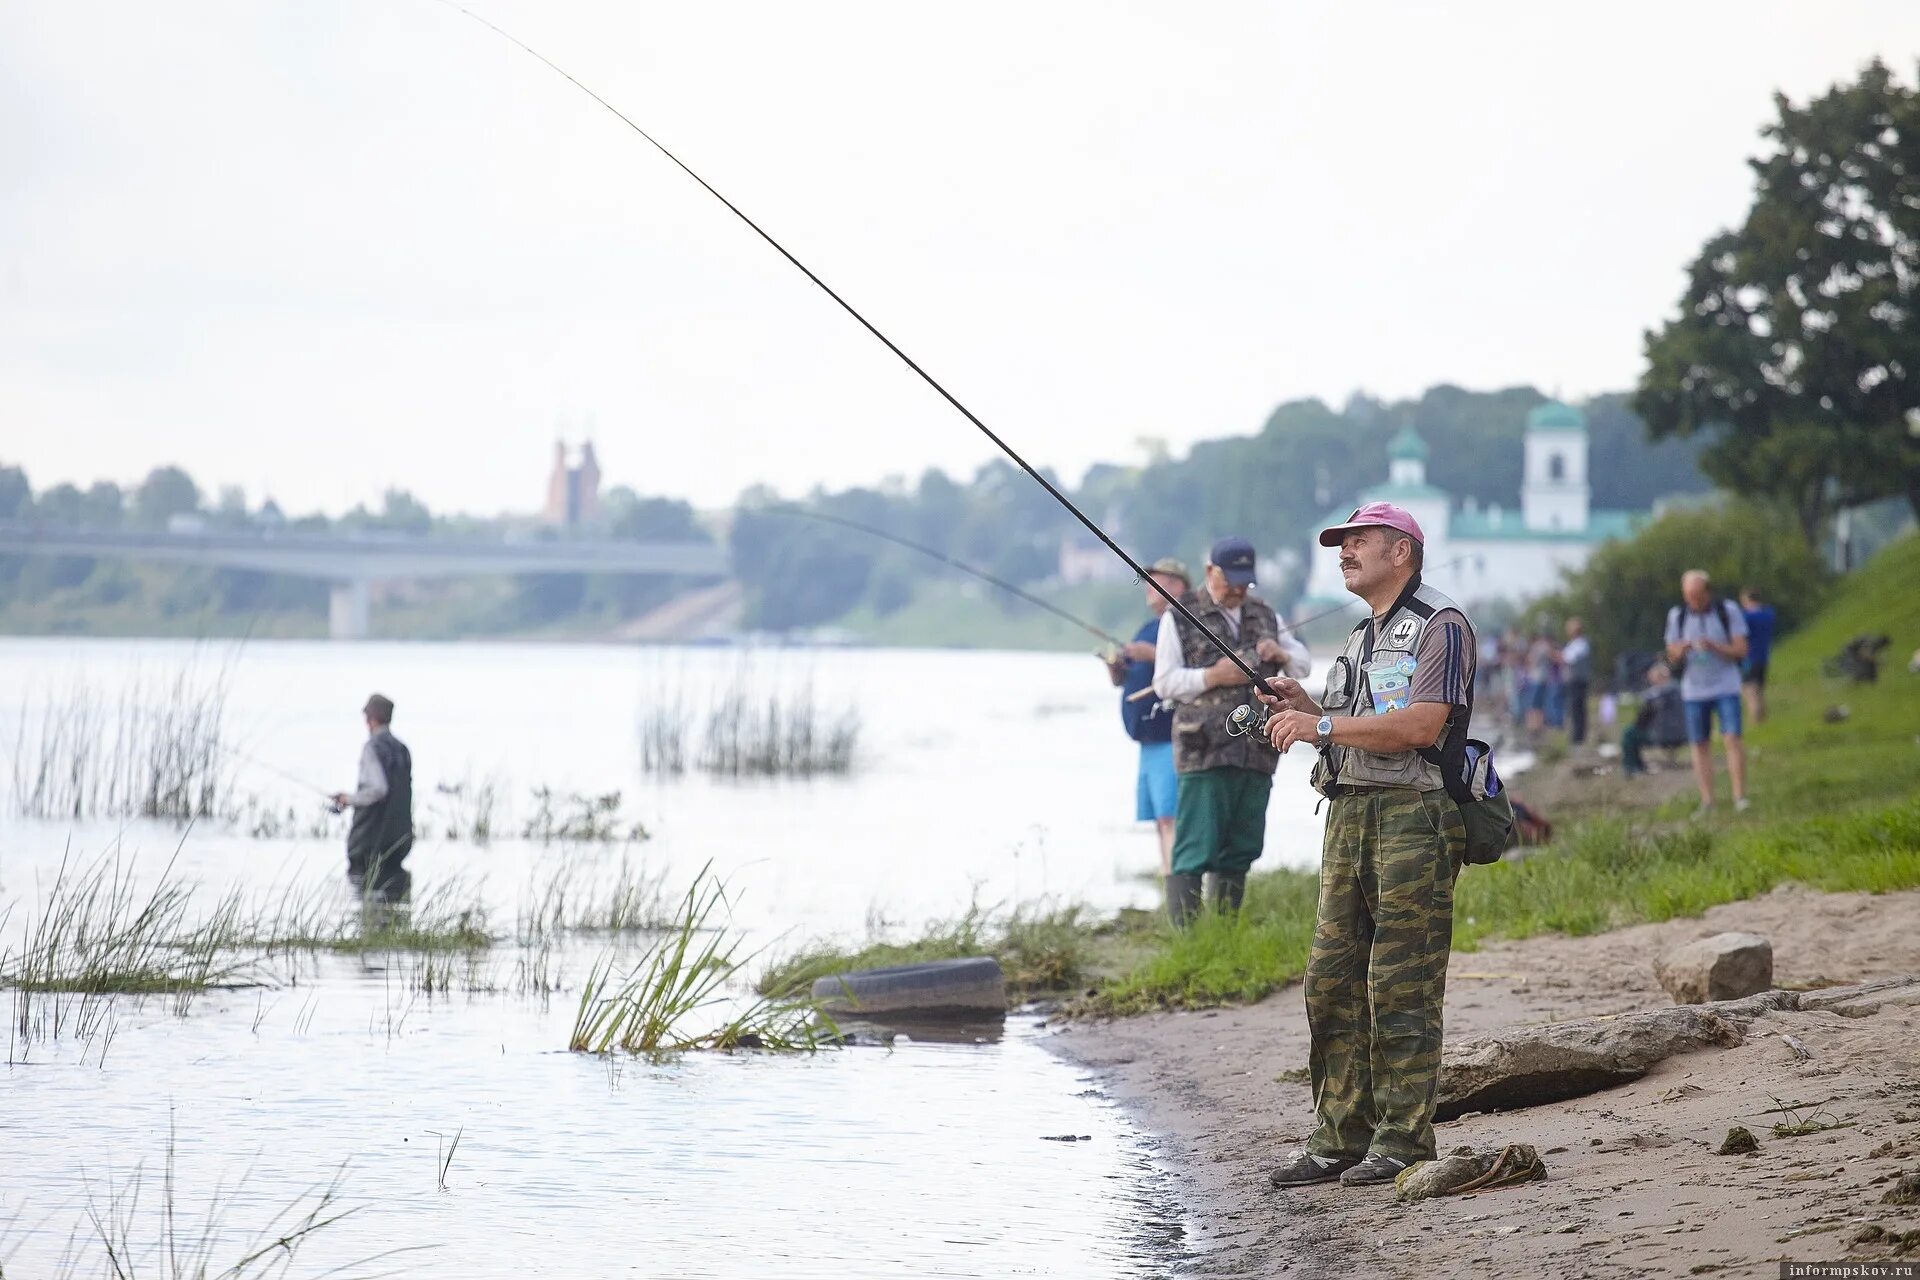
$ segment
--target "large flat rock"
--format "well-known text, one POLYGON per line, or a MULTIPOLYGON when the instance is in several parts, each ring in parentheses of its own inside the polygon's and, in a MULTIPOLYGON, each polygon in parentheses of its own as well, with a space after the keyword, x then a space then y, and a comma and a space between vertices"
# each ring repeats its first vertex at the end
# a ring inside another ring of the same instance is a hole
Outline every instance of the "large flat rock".
POLYGON ((1577 1097, 1639 1078, 1657 1063, 1677 1054, 1742 1044, 1746 1025, 1768 1011, 1797 1008, 1796 993, 1772 991, 1742 999, 1511 1028, 1447 1044, 1440 1072, 1436 1119, 1448 1120, 1470 1112, 1520 1108, 1577 1097))
POLYGON ((1802 1011, 1830 1011, 1847 1017, 1865 1017, 1878 1012, 1882 1007, 1920 1004, 1920 978, 1904 977, 1842 987, 1827 988, 1798 994, 1796 1008, 1802 1011))

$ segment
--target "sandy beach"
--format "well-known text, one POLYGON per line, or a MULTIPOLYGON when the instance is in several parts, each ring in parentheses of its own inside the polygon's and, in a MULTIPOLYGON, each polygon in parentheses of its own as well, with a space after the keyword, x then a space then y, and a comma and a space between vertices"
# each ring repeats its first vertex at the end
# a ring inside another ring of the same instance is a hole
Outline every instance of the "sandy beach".
MULTIPOLYGON (((1920 1231, 1920 1208, 1880 1203, 1898 1175, 1920 1171, 1920 1006, 1888 1007, 1867 1018, 1824 1012, 1773 1012, 1752 1023, 1741 1045, 1669 1058, 1637 1081, 1570 1101, 1499 1114, 1473 1114, 1439 1126, 1439 1150, 1523 1142, 1537 1147, 1549 1171, 1546 1182, 1402 1206, 1389 1188, 1272 1190, 1265 1172, 1309 1134, 1312 1108, 1305 1076, 1308 1036, 1298 983, 1253 1006, 1064 1025, 1051 1046, 1092 1070, 1107 1092, 1159 1135, 1199 1258, 1187 1273, 1210 1276, 1592 1276, 1776 1275, 1778 1261, 1920 1260, 1920 1246, 1896 1255, 1900 1233, 1920 1231), (1754 1155, 1715 1155, 1729 1127, 1747 1126, 1760 1140, 1754 1155), (1835 1126, 1801 1136, 1776 1137, 1773 1124, 1807 1122, 1835 1126), (1882 1240, 1855 1242, 1879 1226, 1882 1240)), ((1690 918, 1581 938, 1549 936, 1453 954, 1446 1007, 1448 1041, 1501 1028, 1660 1007, 1672 1003, 1653 977, 1653 958, 1677 943, 1732 929, 1757 932, 1773 942, 1776 986, 1793 990, 1920 973, 1920 893, 1825 894, 1794 886, 1690 918)))

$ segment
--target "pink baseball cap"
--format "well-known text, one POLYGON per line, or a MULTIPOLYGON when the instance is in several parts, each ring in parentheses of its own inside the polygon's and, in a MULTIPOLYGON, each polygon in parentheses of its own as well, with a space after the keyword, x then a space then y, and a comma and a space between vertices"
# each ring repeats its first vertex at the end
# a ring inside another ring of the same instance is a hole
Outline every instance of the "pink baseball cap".
POLYGON ((1318 540, 1323 547, 1338 547, 1347 533, 1367 527, 1382 526, 1405 533, 1424 548, 1424 535, 1414 517, 1403 508, 1386 502, 1373 502, 1360 507, 1353 512, 1346 523, 1329 527, 1320 532, 1318 540))

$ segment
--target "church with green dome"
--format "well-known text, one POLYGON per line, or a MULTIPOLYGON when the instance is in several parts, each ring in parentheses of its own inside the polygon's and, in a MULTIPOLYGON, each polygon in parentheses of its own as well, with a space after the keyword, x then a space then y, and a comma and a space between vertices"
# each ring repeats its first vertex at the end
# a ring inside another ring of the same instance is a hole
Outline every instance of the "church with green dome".
MULTIPOLYGON (((1355 507, 1379 500, 1408 509, 1426 534, 1424 580, 1464 604, 1492 600, 1523 600, 1557 587, 1563 569, 1582 566, 1594 548, 1611 538, 1630 536, 1649 516, 1649 512, 1594 509, 1590 502, 1586 415, 1568 404, 1550 401, 1533 408, 1525 421, 1523 478, 1516 507, 1460 501, 1427 480, 1428 445, 1410 425, 1389 442, 1386 481, 1360 492, 1352 503, 1328 514, 1325 524, 1343 523, 1355 507)), ((1334 553, 1315 546, 1307 592, 1309 599, 1337 602, 1347 597, 1334 553)))

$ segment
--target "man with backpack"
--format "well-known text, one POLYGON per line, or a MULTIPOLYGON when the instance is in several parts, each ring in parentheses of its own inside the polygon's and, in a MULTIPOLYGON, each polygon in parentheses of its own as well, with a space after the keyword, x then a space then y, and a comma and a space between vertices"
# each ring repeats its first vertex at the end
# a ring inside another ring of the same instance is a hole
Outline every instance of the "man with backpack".
MULTIPOLYGON (((1165 597, 1150 585, 1144 589, 1151 616, 1124 649, 1114 654, 1108 662, 1111 681, 1121 689, 1120 707, 1123 725, 1129 736, 1140 745, 1136 784, 1136 820, 1155 822, 1159 844, 1162 881, 1172 876, 1171 858, 1177 809, 1178 781, 1174 758, 1171 710, 1151 695, 1160 619, 1169 607, 1165 597)), ((1167 592, 1179 598, 1191 590, 1190 574, 1182 561, 1169 557, 1156 561, 1149 570, 1150 576, 1167 592)))
POLYGON ((1294 679, 1270 679, 1268 736, 1280 752, 1302 741, 1319 749, 1313 785, 1332 800, 1325 833, 1316 927, 1304 988, 1311 1039, 1309 1067, 1317 1123, 1306 1147, 1268 1175, 1276 1188, 1339 1180, 1346 1185, 1388 1184, 1409 1164, 1435 1156, 1433 1123, 1455 876, 1469 853, 1469 812, 1449 778, 1479 770, 1485 798, 1499 794, 1484 747, 1467 741, 1476 663, 1475 632, 1460 607, 1420 581, 1425 537, 1410 512, 1388 503, 1370 503, 1319 535, 1321 545, 1338 548, 1345 587, 1368 603, 1372 616, 1353 630, 1318 703, 1294 679))
POLYGON ((1748 653, 1748 627, 1742 612, 1733 601, 1713 596, 1706 570, 1688 570, 1682 577, 1683 603, 1670 608, 1665 625, 1666 654, 1670 665, 1684 664, 1681 686, 1694 772, 1701 802, 1695 817, 1709 816, 1714 808, 1714 775, 1711 742, 1713 720, 1717 717, 1728 766, 1735 810, 1747 810, 1742 723, 1741 663, 1748 653))

